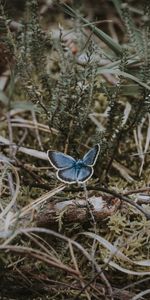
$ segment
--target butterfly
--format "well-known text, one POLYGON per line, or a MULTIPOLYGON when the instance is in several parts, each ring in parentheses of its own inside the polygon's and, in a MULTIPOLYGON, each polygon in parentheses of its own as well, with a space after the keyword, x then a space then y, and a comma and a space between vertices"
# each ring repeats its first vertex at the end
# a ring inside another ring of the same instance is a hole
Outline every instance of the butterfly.
POLYGON ((100 147, 99 144, 97 144, 87 152, 82 159, 77 160, 72 157, 61 152, 59 152, 52 150, 48 150, 47 152, 48 158, 52 166, 57 170, 56 174, 58 179, 63 182, 71 184, 74 183, 83 183, 87 181, 92 176, 94 171, 93 168, 94 164, 95 164, 100 151, 100 147))

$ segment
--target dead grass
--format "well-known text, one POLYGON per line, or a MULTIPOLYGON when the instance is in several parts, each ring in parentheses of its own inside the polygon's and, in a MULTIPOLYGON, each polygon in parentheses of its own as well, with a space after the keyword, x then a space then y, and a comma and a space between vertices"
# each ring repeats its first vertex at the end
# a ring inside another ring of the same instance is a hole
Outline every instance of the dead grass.
MULTIPOLYGON (((149 299, 150 263, 149 249, 150 237, 150 192, 149 181, 150 177, 149 166, 150 120, 149 113, 127 138, 125 148, 122 142, 120 146, 117 159, 113 161, 103 186, 96 176, 89 181, 85 191, 82 186, 69 186, 58 181, 52 168, 49 163, 46 152, 53 146, 53 140, 57 138, 60 148, 68 149, 69 132, 66 140, 66 144, 62 146, 58 128, 48 126, 48 120, 41 112, 36 105, 25 100, 17 78, 13 78, 14 82, 14 91, 8 80, 11 76, 10 72, 6 80, 5 73, 9 71, 8 65, 6 70, 1 72, 0 82, 1 92, 0 96, 1 100, 0 168, 0 272, 1 276, 0 285, 0 299, 75 299, 97 299, 126 300, 149 299)), ((76 138, 75 143, 81 146, 80 150, 88 149, 95 126, 99 130, 104 130, 108 116, 108 109, 104 93, 100 91, 98 97, 96 92, 93 112, 88 116, 91 123, 84 134, 85 143, 76 138)), ((131 106, 126 95, 122 95, 120 103, 124 103, 122 126, 126 126, 131 110, 131 106)), ((104 73, 95 79, 102 82, 105 77, 105 82, 113 87, 117 84, 116 79, 119 73, 104 73)), ((73 24, 71 19, 65 19, 63 13, 54 12, 54 23, 59 19, 70 28, 73 24)), ((78 51, 79 43, 72 42, 68 37, 65 46, 69 47, 72 52, 78 51)), ((55 62, 47 62, 47 69, 51 63, 51 68, 55 68, 54 77, 56 79, 60 71, 57 65, 55 53, 53 53, 55 62)), ((112 39, 116 40, 117 35, 114 23, 109 23, 108 29, 112 39)), ((41 16, 50 10, 46 1, 40 7, 41 16)), ((114 20, 121 31, 122 26, 114 11, 114 20)), ((96 33, 94 39, 105 49, 104 45, 96 33)), ((77 61, 79 65, 84 65, 85 58, 78 57, 77 61)), ((150 88, 148 84, 138 80, 139 86, 150 88)), ((134 84, 137 80, 136 76, 128 78, 124 73, 126 79, 132 79, 134 84)), ((52 31, 54 35, 58 35, 60 28, 52 31)), ((106 6, 104 10, 107 18, 109 13, 106 6)), ((96 168, 101 169, 101 165, 98 161, 96 168)), ((95 15, 95 10, 87 11, 95 15)), ((69 33, 64 31, 64 38, 69 33)), ((88 1, 88 6, 92 5, 88 1)))

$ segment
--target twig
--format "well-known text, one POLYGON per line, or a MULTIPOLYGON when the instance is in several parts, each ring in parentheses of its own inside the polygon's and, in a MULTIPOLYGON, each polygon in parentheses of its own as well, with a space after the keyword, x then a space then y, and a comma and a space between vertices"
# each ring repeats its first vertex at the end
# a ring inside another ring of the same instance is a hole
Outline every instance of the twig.
MULTIPOLYGON (((100 191, 113 196, 116 198, 118 198, 123 201, 128 203, 132 206, 133 206, 144 214, 148 221, 149 219, 150 221, 150 214, 146 212, 143 208, 134 202, 129 198, 112 190, 101 187, 95 186, 86 186, 87 190, 95 190, 100 192, 100 191)), ((46 184, 42 184, 30 183, 28 181, 28 183, 30 186, 42 188, 47 190, 51 190, 51 189, 50 185, 46 184)), ((82 188, 80 187, 75 188, 73 187, 69 187, 69 189, 66 185, 65 190, 67 192, 78 192, 82 191, 82 188)))
POLYGON ((64 153, 66 154, 68 150, 69 140, 71 134, 71 130, 73 125, 73 120, 71 120, 69 126, 69 131, 66 139, 64 153))
MULTIPOLYGON (((148 213, 141 207, 137 204, 127 197, 116 192, 115 191, 100 187, 97 187, 93 188, 89 186, 89 188, 87 185, 87 189, 96 190, 112 195, 116 198, 120 198, 119 199, 124 201, 128 203, 132 206, 133 206, 143 213, 148 220, 150 220, 150 214, 148 213)), ((66 190, 69 191, 69 189, 66 190)))
POLYGON ((144 187, 146 188, 141 188, 133 190, 131 190, 127 192, 124 193, 124 195, 126 195, 137 194, 137 193, 150 191, 150 187, 144 187))

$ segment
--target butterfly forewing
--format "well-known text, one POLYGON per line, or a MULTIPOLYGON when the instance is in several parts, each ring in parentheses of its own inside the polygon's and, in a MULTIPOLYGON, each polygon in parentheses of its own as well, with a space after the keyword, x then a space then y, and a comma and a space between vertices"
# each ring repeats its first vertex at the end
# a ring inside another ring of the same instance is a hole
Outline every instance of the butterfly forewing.
POLYGON ((69 183, 73 183, 77 182, 77 173, 75 167, 73 167, 69 168, 60 170, 57 171, 57 175, 58 179, 59 179, 64 182, 69 183))
POLYGON ((92 176, 93 172, 93 168, 89 166, 82 166, 78 173, 77 178, 77 182, 82 183, 86 181, 92 176))
POLYGON ((84 164, 88 166, 92 166, 94 165, 99 154, 100 148, 99 144, 97 144, 84 155, 83 160, 84 164))
POLYGON ((50 150, 49 149, 47 153, 51 164, 52 164, 54 168, 59 169, 64 169, 69 168, 73 166, 75 164, 76 160, 70 156, 62 153, 60 152, 50 150))

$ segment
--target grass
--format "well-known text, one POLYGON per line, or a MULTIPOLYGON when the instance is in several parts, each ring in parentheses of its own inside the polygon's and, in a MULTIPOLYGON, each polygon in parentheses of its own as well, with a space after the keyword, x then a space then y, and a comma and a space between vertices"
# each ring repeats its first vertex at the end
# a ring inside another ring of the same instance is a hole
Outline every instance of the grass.
MULTIPOLYGON (((1 195, 0 210, 0 251, 1 269, 0 296, 5 299, 132 299, 149 298, 150 262, 149 253, 150 224, 149 171, 149 52, 147 46, 149 42, 149 23, 142 21, 143 14, 149 15, 149 3, 145 3, 132 17, 135 28, 131 28, 131 18, 132 6, 122 6, 121 2, 113 1, 113 15, 106 32, 104 23, 100 24, 100 29, 93 22, 82 16, 82 8, 65 5, 53 7, 54 23, 49 17, 49 8, 47 4, 39 6, 37 2, 32 0, 28 4, 22 16, 18 21, 17 30, 11 33, 6 7, 1 7, 6 50, 9 42, 12 56, 6 69, 8 79, 4 82, 5 74, 1 69, 0 83, 1 125, 0 143, 1 147, 0 160, 0 191, 1 195), (47 149, 53 149, 67 153, 78 159, 83 157, 84 153, 96 143, 100 144, 101 151, 94 169, 94 175, 85 187, 60 183, 47 157, 47 149), (128 30, 128 35, 119 36, 120 17, 128 30), (143 52, 137 50, 137 43, 141 43, 143 38, 143 52), (136 33, 140 27, 141 37, 136 33), (117 18, 117 28, 113 23, 117 18)), ((103 6, 103 18, 107 12, 103 6)))

